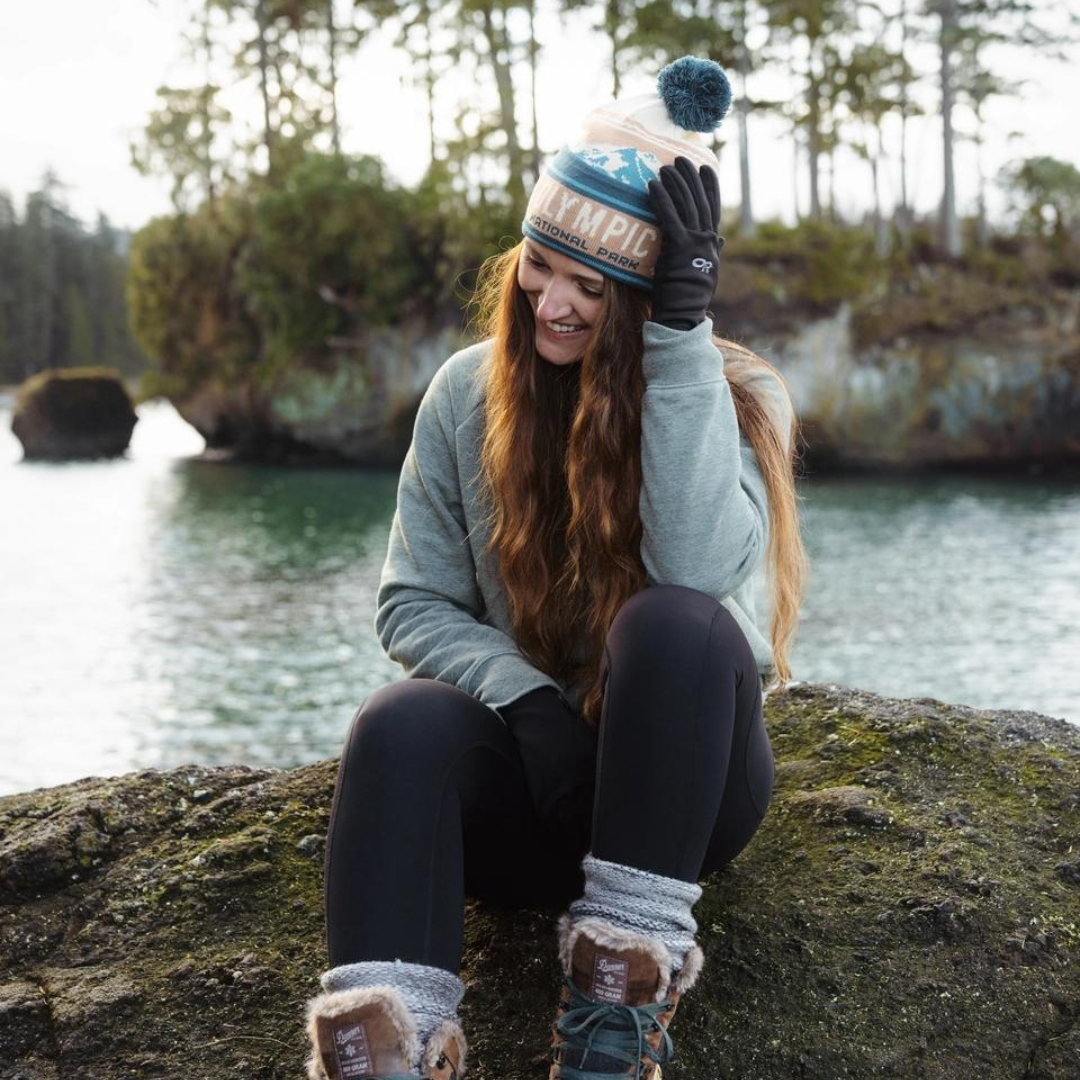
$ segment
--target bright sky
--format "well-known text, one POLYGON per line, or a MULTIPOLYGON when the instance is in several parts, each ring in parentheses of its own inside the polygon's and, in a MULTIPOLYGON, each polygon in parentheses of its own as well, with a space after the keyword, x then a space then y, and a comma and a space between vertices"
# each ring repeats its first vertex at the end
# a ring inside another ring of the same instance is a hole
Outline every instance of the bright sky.
MULTIPOLYGON (((7 0, 0 15, 0 184, 20 205, 50 165, 67 185, 67 202, 76 215, 91 225, 100 209, 117 225, 133 228, 170 209, 167 180, 141 178, 129 164, 128 144, 156 105, 159 84, 188 85, 197 80, 188 67, 180 32, 189 25, 194 0, 36 0, 30 4, 7 0)), ((400 80, 410 74, 408 61, 379 33, 342 66, 339 104, 346 151, 381 154, 392 175, 408 185, 418 180, 426 165, 428 139, 423 95, 400 80)), ((1000 52, 999 69, 1007 77, 1033 79, 1017 99, 993 101, 986 118, 983 170, 991 179, 1006 160, 1048 153, 1080 165, 1080 140, 1062 138, 1080 93, 1076 64, 1056 64, 1015 51, 1000 52)), ((540 140, 545 152, 555 152, 584 111, 608 98, 607 46, 580 15, 559 24, 551 12, 551 0, 542 0, 537 35, 545 46, 538 79, 540 140)), ((755 215, 793 220, 795 176, 791 142, 778 120, 750 121, 755 215)), ((919 210, 930 211, 940 197, 940 117, 932 117, 909 128, 909 191, 919 210)), ((839 163, 838 204, 844 216, 853 216, 869 206, 869 168, 850 154, 839 163)), ((722 157, 721 186, 725 207, 739 203, 736 123, 731 115, 721 128, 731 140, 722 157)), ((961 212, 972 209, 977 188, 974 145, 967 141, 959 146, 956 168, 961 212)), ((898 126, 886 130, 887 148, 893 156, 881 195, 887 207, 897 195, 898 126)), ((254 86, 227 103, 233 111, 257 122, 259 106, 254 86)), ((476 90, 462 80, 439 88, 447 124, 456 100, 476 90)), ((794 93, 777 76, 751 83, 751 92, 762 96, 794 93)), ((624 95, 650 89, 655 73, 645 72, 624 82, 624 95)), ((930 80, 916 94, 927 106, 936 107, 937 94, 930 80)), ((964 133, 975 129, 969 110, 955 113, 955 125, 964 133)), ((920 71, 928 70, 934 55, 927 46, 915 59, 920 71)), ((800 164, 800 206, 808 206, 805 170, 800 164)), ((1001 199, 991 191, 990 217, 1000 215, 1001 199)))

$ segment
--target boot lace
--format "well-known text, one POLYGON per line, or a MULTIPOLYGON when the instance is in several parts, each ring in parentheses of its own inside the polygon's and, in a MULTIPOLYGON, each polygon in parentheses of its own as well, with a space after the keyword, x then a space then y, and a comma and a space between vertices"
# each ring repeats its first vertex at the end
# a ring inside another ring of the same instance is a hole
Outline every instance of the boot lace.
MULTIPOLYGON (((395 1074, 385 1074, 366 1076, 360 1080, 429 1080, 428 1074, 417 1073, 395 1074)), ((455 1070, 451 1077, 456 1078, 458 1074, 455 1070)))
POLYGON ((613 1075, 642 1078, 643 1056, 659 1066, 670 1061, 674 1053, 671 1037, 656 1017, 670 1010, 670 1001, 664 1001, 634 1006, 599 1002, 581 992, 568 976, 563 978, 570 994, 569 1007, 556 1021, 557 1044, 553 1051, 553 1059, 558 1063, 555 1075, 561 1080, 609 1080, 613 1075), (659 1048, 654 1049, 648 1041, 648 1034, 659 1030, 662 1036, 659 1048), (593 1070, 584 1069, 591 1054, 595 1060, 593 1070))

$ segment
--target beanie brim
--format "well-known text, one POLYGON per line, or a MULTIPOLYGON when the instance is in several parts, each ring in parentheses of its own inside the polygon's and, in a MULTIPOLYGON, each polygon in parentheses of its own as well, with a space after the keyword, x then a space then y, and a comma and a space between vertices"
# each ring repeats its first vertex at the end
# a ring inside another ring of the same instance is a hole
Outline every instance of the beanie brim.
POLYGON ((565 255, 594 269, 606 276, 651 293, 652 289, 652 280, 628 270, 624 270, 608 262, 583 252, 578 248, 562 242, 525 220, 522 224, 523 235, 529 239, 561 254, 565 255))
POLYGON ((617 280, 651 292, 653 272, 660 245, 659 227, 646 187, 636 188, 606 175, 600 170, 589 166, 572 150, 564 149, 544 171, 532 192, 522 225, 524 235, 617 280))

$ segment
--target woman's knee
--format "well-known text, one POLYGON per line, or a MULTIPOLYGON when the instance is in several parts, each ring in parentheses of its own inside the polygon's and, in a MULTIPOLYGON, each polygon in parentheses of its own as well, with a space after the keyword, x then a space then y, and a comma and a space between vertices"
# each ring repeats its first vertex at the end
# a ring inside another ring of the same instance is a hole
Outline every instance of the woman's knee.
POLYGON ((707 594, 685 586, 671 585, 653 585, 637 592, 626 601, 613 621, 609 634, 609 647, 633 657, 634 665, 662 657, 666 649, 676 648, 684 655, 687 651, 708 650, 710 663, 720 662, 729 659, 739 666, 745 661, 749 645, 735 618, 725 606, 707 594))
POLYGON ((388 773, 406 763, 413 768, 423 767, 423 761, 444 761, 475 737, 477 718, 488 708, 469 695, 450 684, 430 679, 404 679, 381 686, 369 694, 353 719, 343 750, 350 766, 363 764, 364 769, 388 773))

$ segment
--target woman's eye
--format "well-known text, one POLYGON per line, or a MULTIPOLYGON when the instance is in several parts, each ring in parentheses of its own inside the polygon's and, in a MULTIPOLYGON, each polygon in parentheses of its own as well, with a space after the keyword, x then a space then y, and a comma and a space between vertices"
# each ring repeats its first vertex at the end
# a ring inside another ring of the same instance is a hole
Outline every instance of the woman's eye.
MULTIPOLYGON (((547 264, 534 256, 530 255, 525 255, 525 261, 536 268, 548 270, 547 264)), ((579 287, 584 294, 594 299, 603 297, 602 291, 595 291, 579 284, 579 287)))

